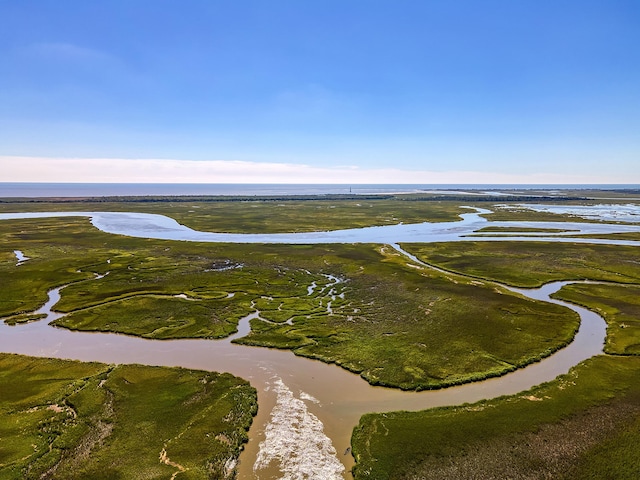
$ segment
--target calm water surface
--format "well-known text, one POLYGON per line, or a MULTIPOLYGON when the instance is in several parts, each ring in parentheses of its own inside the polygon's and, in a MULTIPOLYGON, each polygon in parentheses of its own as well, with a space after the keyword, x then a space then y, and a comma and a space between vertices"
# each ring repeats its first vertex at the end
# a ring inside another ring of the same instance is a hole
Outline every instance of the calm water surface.
POLYGON ((152 184, 134 183, 130 184, 106 183, 38 183, 0 182, 0 197, 93 197, 116 196, 163 196, 174 195, 178 196, 195 195, 226 196, 322 195, 335 194, 370 194, 413 193, 417 192, 428 193, 467 194, 469 190, 475 190, 474 194, 487 194, 494 195, 505 192, 526 195, 537 194, 546 196, 560 194, 559 190, 602 189, 638 189, 639 185, 581 185, 569 184, 565 185, 479 184, 434 184, 430 185, 420 184, 152 184))
POLYGON ((494 222, 480 216, 492 212, 486 209, 467 207, 475 212, 460 215, 461 221, 449 222, 389 225, 319 232, 286 233, 276 234, 235 234, 197 231, 180 224, 173 219, 162 215, 130 212, 56 212, 0 213, 0 219, 18 219, 60 217, 90 217, 93 225, 104 232, 134 237, 189 241, 239 243, 316 244, 327 243, 388 243, 467 241, 476 241, 480 239, 487 241, 560 241, 576 243, 601 243, 621 245, 640 245, 640 241, 574 238, 570 235, 624 233, 640 233, 640 225, 568 222, 494 222), (544 233, 544 237, 534 232, 514 232, 507 237, 503 236, 491 237, 484 235, 480 238, 475 231, 488 226, 495 227, 552 229, 571 230, 562 234, 570 237, 560 237, 556 234, 544 233))

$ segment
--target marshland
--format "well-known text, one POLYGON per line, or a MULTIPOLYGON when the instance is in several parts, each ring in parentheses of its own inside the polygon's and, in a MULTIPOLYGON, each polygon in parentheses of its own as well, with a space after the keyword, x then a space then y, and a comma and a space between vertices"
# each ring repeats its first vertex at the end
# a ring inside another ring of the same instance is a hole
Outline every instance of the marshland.
MULTIPOLYGON (((81 215, 0 220, 2 285, 0 292, 0 314, 13 332, 33 327, 19 342, 32 356, 3 355, 5 385, 25 384, 28 389, 2 388, 3 430, 13 447, 0 449, 0 478, 49 476, 63 479, 71 470, 117 474, 107 468, 129 448, 146 457, 137 467, 152 478, 233 478, 276 478, 315 468, 304 463, 289 466, 274 451, 284 448, 278 435, 287 435, 285 412, 300 411, 317 419, 295 436, 299 455, 317 459, 329 478, 343 478, 352 466, 355 478, 459 478, 465 467, 492 479, 505 472, 517 479, 533 474, 571 478, 598 474, 602 457, 620 479, 637 468, 633 446, 638 435, 637 371, 640 261, 636 243, 640 230, 632 221, 586 219, 567 213, 504 207, 506 201, 470 204, 439 198, 395 195, 377 198, 255 199, 234 202, 211 199, 36 202, 1 202, 1 212, 138 212, 165 215, 194 230, 241 234, 288 234, 320 231, 329 235, 313 242, 253 243, 167 240, 102 232, 81 215), (603 353, 576 365, 562 376, 539 377, 522 392, 495 399, 500 389, 456 397, 457 390, 510 378, 546 361, 572 343, 581 320, 568 306, 533 300, 511 288, 533 288, 557 281, 569 281, 553 297, 598 312, 608 324, 603 353), (227 364, 210 360, 190 370, 128 365, 133 354, 108 355, 99 364, 34 358, 52 356, 90 360, 91 353, 75 354, 63 342, 101 342, 144 341, 130 348, 167 349, 164 363, 151 359, 148 365, 180 365, 180 354, 172 355, 172 342, 203 342, 203 349, 225 341, 227 364), (422 222, 447 231, 456 241, 439 241, 443 235, 398 237, 398 243, 379 243, 397 231, 343 243, 340 229, 393 228, 422 222), (51 327, 37 325, 50 291, 61 287, 51 327), (232 353, 241 350, 263 368, 234 372, 232 353), (345 437, 342 417, 354 422, 351 446, 345 437), (591 243, 588 234, 606 242, 612 235, 625 236, 625 242, 591 243), (326 405, 339 401, 342 393, 348 397, 338 413, 326 405), (38 345, 38 341, 55 338, 60 331, 60 344, 38 345), (239 409, 232 415, 224 406, 230 397, 239 409), (214 374, 216 363, 237 376, 214 374), (240 322, 249 328, 229 343, 240 322), (428 394, 452 396, 430 404, 428 394), (119 384, 140 386, 141 392, 118 388, 119 384), (178 409, 171 422, 158 421, 178 409), (604 417, 608 428, 596 428, 604 417)), ((118 476, 133 472, 125 461, 118 476)), ((563 208, 579 201, 558 199, 563 208)), ((582 203, 604 204, 596 198, 582 203)))

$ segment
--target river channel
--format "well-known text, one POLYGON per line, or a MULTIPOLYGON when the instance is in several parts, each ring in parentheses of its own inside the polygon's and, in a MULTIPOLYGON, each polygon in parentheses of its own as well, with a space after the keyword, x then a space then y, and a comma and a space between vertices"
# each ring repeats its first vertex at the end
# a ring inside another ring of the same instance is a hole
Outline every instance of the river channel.
MULTIPOLYGON (((563 305, 577 312, 581 318, 580 329, 572 343, 544 360, 498 378, 435 391, 409 392, 371 386, 358 376, 336 366, 296 356, 292 352, 232 344, 231 340, 249 333, 249 322, 258 312, 241 320, 237 335, 223 340, 152 340, 115 334, 76 332, 49 326, 50 321, 61 315, 50 311, 59 298, 60 289, 50 290, 48 303, 37 312, 49 315, 45 320, 12 327, 0 322, 0 351, 43 357, 52 357, 111 363, 134 363, 228 372, 248 380, 258 391, 259 411, 250 432, 250 440, 240 458, 239 479, 348 478, 353 459, 349 451, 351 431, 364 413, 400 410, 421 410, 437 406, 454 405, 521 392, 566 372, 574 365, 602 351, 606 330, 604 320, 592 311, 548 297, 570 282, 554 282, 537 289, 510 289, 514 294, 563 305), (295 472, 310 473, 296 476, 295 472)), ((462 221, 443 224, 402 225, 310 234, 295 234, 244 236, 193 231, 166 217, 144 214, 124 214, 108 212, 76 213, 1 214, 0 219, 58 216, 90 216, 94 225, 105 232, 134 236, 198 241, 276 243, 388 243, 399 249, 397 242, 456 241, 490 224, 476 213, 465 214, 462 221)), ((522 227, 550 228, 559 227, 588 233, 639 232, 640 226, 544 222, 518 223, 522 227)), ((545 240, 566 241, 548 236, 545 240)), ((623 242, 637 246, 640 242, 623 242)), ((499 237, 502 242, 512 237, 499 237)), ((505 222, 489 222, 492 226, 505 222)))

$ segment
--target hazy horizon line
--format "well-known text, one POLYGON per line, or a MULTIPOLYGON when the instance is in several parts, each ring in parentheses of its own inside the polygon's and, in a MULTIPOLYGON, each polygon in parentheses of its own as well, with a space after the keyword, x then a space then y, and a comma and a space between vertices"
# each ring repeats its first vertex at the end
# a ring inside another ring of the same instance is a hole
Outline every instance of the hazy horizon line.
POLYGON ((640 184, 640 177, 633 178, 613 172, 606 176, 599 175, 540 172, 525 174, 485 170, 481 171, 406 169, 391 166, 365 168, 353 165, 325 166, 279 162, 261 162, 238 160, 125 159, 121 158, 62 158, 0 155, 4 182, 19 183, 137 183, 210 184, 377 184, 392 185, 396 184, 429 185, 445 184, 504 185, 571 185, 603 184, 628 185, 640 184))

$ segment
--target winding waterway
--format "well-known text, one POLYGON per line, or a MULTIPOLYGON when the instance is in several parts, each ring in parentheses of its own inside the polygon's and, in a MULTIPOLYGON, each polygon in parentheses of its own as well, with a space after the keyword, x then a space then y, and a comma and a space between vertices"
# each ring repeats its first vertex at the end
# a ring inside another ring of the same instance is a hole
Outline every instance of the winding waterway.
POLYGON ((59 217, 90 217, 93 225, 104 232, 141 238, 227 243, 295 244, 350 243, 415 243, 461 241, 475 241, 479 239, 477 231, 486 227, 524 228, 523 232, 510 232, 509 236, 490 237, 488 233, 482 234, 481 240, 512 241, 557 241, 577 243, 599 243, 640 246, 640 241, 582 238, 576 236, 589 234, 640 233, 640 225, 605 223, 559 222, 501 222, 491 221, 479 215, 493 213, 486 209, 467 207, 476 211, 460 215, 461 221, 449 222, 390 225, 328 231, 268 234, 240 234, 197 231, 180 224, 174 219, 158 214, 123 212, 56 212, 0 213, 0 220, 59 217), (531 228, 565 230, 561 233, 539 233, 525 231, 531 228))
MULTIPOLYGON (((136 363, 229 372, 249 380, 258 391, 259 411, 250 432, 250 441, 240 458, 239 478, 348 478, 353 459, 348 451, 352 429, 364 413, 398 410, 420 410, 436 406, 453 405, 517 393, 556 377, 583 360, 601 353, 606 331, 604 320, 592 311, 548 297, 570 282, 554 282, 537 289, 511 289, 515 294, 563 305, 577 312, 581 318, 580 328, 572 344, 544 360, 498 378, 435 391, 408 392, 371 386, 359 377, 336 366, 296 356, 292 352, 232 344, 231 339, 248 334, 250 320, 260 314, 256 312, 241 320, 237 334, 224 340, 152 340, 115 334, 76 332, 49 326, 50 321, 61 315, 50 310, 59 299, 60 288, 49 291, 49 301, 36 313, 47 313, 47 320, 12 327, 0 322, 0 351, 43 357, 52 357, 111 363, 136 363), (294 476, 291 472, 311 472, 306 476, 294 476), (286 464, 289 458, 298 459, 294 465, 286 464)), ((489 224, 476 213, 465 214, 462 221, 442 224, 401 225, 309 234, 258 235, 238 235, 195 232, 166 217, 144 214, 76 213, 2 214, 0 219, 57 216, 91 216, 93 224, 105 232, 154 238, 206 241, 277 243, 385 243, 463 240, 466 235, 489 224)), ((562 223, 562 228, 588 233, 611 233, 621 231, 640 231, 623 225, 562 223)), ((555 222, 534 223, 536 228, 558 228, 555 222)), ((637 246, 640 242, 623 242, 637 246)), ((504 242, 512 237, 500 237, 504 242)))

